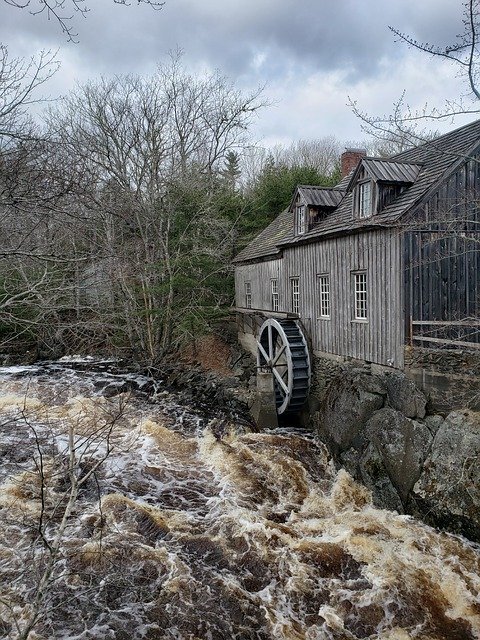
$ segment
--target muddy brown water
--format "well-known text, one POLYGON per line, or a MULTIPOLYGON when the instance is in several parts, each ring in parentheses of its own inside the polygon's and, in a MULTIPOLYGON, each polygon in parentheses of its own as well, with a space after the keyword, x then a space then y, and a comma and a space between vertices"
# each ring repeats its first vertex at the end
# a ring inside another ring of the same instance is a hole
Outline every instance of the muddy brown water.
MULTIPOLYGON (((480 549, 464 539, 432 529, 410 517, 374 508, 367 490, 355 483, 345 471, 336 471, 319 442, 293 428, 258 434, 207 421, 159 386, 154 399, 127 393, 107 398, 101 394, 105 385, 123 384, 124 377, 107 371, 77 371, 69 361, 40 366, 0 369, 0 638, 22 638, 30 627, 29 639, 208 640, 354 640, 362 638, 456 640, 480 638, 480 549), (81 487, 59 537, 72 486, 69 473, 69 434, 74 451, 72 470, 81 487)), ((149 381, 139 378, 134 382, 139 389, 149 381)))

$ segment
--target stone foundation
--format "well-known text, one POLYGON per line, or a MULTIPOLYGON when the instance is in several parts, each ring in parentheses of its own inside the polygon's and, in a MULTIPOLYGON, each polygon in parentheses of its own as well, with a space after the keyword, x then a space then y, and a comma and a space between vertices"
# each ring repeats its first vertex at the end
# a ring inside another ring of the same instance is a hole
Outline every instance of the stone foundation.
POLYGON ((432 404, 429 397, 401 372, 372 373, 370 365, 341 362, 316 356, 313 368, 309 423, 329 449, 336 463, 369 488, 377 506, 413 514, 427 522, 467 536, 474 540, 480 540, 480 439, 480 414, 466 409, 440 414, 431 411, 432 404))
MULTIPOLYGON (((404 372, 373 364, 316 352, 312 356, 311 388, 308 405, 296 421, 299 426, 310 426, 327 446, 338 466, 344 467, 352 476, 370 489, 376 506, 414 515, 430 523, 480 542, 480 412, 480 350, 436 349, 406 347, 404 372)), ((256 354, 256 335, 265 317, 258 315, 242 315, 237 322, 241 344, 252 354, 256 354)))
POLYGON ((420 388, 429 396, 429 405, 432 412, 446 412, 453 409, 468 408, 476 411, 480 411, 480 350, 442 349, 428 349, 428 348, 414 347, 405 347, 405 374, 420 388))

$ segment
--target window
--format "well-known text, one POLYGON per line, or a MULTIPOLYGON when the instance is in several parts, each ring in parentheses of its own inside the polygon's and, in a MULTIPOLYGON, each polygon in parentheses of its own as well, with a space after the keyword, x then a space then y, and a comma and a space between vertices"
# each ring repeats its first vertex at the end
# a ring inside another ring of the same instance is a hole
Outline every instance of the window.
POLYGON ((271 282, 271 306, 273 311, 278 311, 279 309, 279 301, 278 284, 278 280, 276 279, 272 279, 271 282))
POLYGON ((296 206, 296 231, 298 235, 304 234, 306 231, 306 208, 304 205, 296 206))
POLYGON ((245 307, 248 308, 252 308, 252 297, 251 286, 251 282, 245 282, 245 307))
POLYGON ((353 273, 354 279, 354 311, 355 313, 354 318, 357 320, 367 320, 367 275, 365 271, 361 272, 353 273))
POLYGON ((372 184, 370 181, 359 183, 358 188, 358 214, 360 218, 369 218, 372 214, 372 184))
POLYGON ((323 274, 318 276, 319 293, 320 309, 320 318, 330 318, 330 289, 329 274, 323 274))
POLYGON ((293 313, 299 314, 299 294, 300 296, 299 287, 299 279, 299 277, 291 278, 291 295, 292 309, 293 313))

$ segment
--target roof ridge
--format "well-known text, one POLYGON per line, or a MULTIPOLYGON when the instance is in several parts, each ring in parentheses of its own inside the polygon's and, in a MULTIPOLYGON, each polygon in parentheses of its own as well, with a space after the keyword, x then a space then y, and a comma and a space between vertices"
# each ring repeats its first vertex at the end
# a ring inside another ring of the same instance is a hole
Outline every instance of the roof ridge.
POLYGON ((453 137, 453 139, 461 132, 470 128, 474 128, 475 125, 480 127, 480 119, 478 118, 462 126, 452 130, 434 138, 415 145, 405 150, 391 156, 389 157, 392 159, 398 158, 398 157, 411 152, 420 150, 431 145, 433 146, 446 138, 453 137))
POLYGON ((313 185, 299 184, 295 187, 297 188, 301 188, 318 189, 333 189, 336 187, 332 186, 313 185))
MULTIPOLYGON (((424 164, 420 162, 405 161, 399 162, 400 161, 394 159, 394 156, 388 157, 390 158, 386 158, 375 156, 366 156, 361 160, 373 160, 381 162, 386 162, 394 164, 401 164, 421 166, 424 164)), ((412 149, 416 149, 418 147, 412 147, 412 149)))

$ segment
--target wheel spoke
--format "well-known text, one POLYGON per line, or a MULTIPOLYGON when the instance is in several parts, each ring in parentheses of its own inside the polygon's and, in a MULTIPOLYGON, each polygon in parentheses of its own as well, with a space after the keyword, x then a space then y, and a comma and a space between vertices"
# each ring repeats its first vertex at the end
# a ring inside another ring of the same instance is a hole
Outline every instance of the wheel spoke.
POLYGON ((268 325, 268 339, 269 357, 269 361, 273 360, 274 354, 273 342, 272 331, 272 327, 268 325))
POLYGON ((259 341, 257 341, 257 345, 259 350, 261 354, 265 360, 265 364, 267 364, 268 363, 270 359, 268 355, 265 351, 263 347, 259 341))
MULTIPOLYGON (((281 349, 277 355, 275 357, 272 362, 272 365, 276 365, 281 355, 285 352, 286 348, 286 347, 284 344, 281 349)), ((287 365, 282 365, 285 366, 287 365)))
POLYGON ((282 389, 286 396, 288 393, 288 388, 285 384, 282 378, 275 368, 272 368, 272 371, 277 381, 282 389))
POLYGON ((301 330, 297 323, 291 320, 277 320, 273 318, 267 318, 260 329, 257 342, 257 361, 259 370, 263 367, 271 370, 273 376, 276 399, 277 414, 293 415, 298 412, 307 398, 308 388, 306 377, 303 371, 309 372, 309 363, 307 347, 301 330), (294 375, 297 370, 301 371, 299 376, 294 375))

